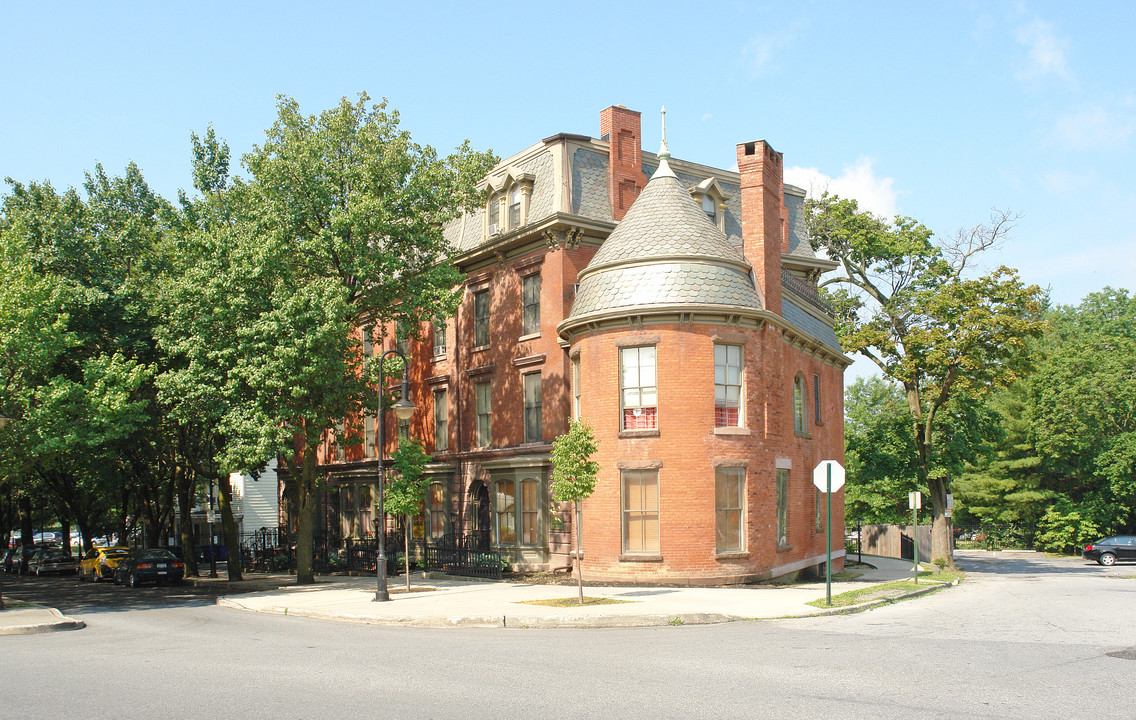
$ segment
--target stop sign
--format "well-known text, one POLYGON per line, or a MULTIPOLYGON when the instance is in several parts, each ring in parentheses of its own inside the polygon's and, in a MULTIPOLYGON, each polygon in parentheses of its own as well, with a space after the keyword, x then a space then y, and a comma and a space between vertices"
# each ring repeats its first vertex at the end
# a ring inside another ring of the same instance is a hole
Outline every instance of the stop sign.
POLYGON ((845 481, 845 471, 838 461, 830 460, 824 460, 819 463, 814 470, 813 477, 813 484, 822 492, 828 492, 828 486, 829 468, 831 468, 831 490, 834 492, 840 489, 843 485, 845 481))

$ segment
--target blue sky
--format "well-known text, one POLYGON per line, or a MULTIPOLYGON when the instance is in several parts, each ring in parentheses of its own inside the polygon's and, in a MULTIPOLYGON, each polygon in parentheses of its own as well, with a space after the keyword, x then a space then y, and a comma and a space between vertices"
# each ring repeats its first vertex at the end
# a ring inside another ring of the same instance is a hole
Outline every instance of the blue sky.
POLYGON ((509 3, 22 3, 0 0, 0 176, 78 186, 97 161, 116 174, 133 159, 156 190, 172 199, 191 184, 189 134, 212 123, 238 156, 260 141, 274 117, 276 94, 292 95, 312 114, 362 90, 390 100, 417 141, 446 151, 465 139, 506 156, 559 131, 598 135, 599 110, 614 103, 642 111, 646 148, 659 145, 658 107, 666 104, 669 146, 677 157, 732 169, 736 143, 763 138, 784 153, 789 181, 856 197, 878 213, 911 215, 945 236, 987 219, 993 207, 1021 214, 1010 240, 985 263, 1017 267, 1025 280, 1051 288, 1053 300, 1069 304, 1106 285, 1130 288, 1136 267, 1136 60, 1130 35, 1136 24, 1136 4, 1126 2, 776 3, 509 3))

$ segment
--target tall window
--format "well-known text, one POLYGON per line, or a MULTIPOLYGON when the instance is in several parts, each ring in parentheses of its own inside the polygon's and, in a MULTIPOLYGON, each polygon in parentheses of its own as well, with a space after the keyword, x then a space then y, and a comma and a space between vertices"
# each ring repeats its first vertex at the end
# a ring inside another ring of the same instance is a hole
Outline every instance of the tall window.
POLYGON ((523 375, 524 407, 524 422, 525 442, 540 442, 542 439, 541 373, 537 372, 523 375))
POLYGON ((519 480, 507 479, 494 482, 494 509, 497 544, 502 545, 517 544, 531 546, 540 545, 542 541, 541 519, 542 513, 548 504, 548 499, 541 500, 541 481, 537 478, 524 478, 519 480))
POLYGON ((434 445, 435 451, 445 451, 448 447, 448 417, 447 394, 446 389, 433 391, 434 403, 434 445))
POLYGON ((482 290, 474 293, 474 345, 479 347, 489 345, 489 294, 488 290, 482 290))
POLYGON ((777 542, 779 546, 785 546, 789 543, 787 539, 788 513, 788 491, 789 469, 777 468, 776 473, 776 500, 777 522, 777 542))
POLYGON ((364 457, 370 458, 376 456, 375 450, 376 440, 376 418, 372 415, 364 415, 364 441, 365 445, 364 450, 364 457))
POLYGON ((522 192, 520 185, 514 185, 509 194, 509 205, 508 209, 509 225, 510 230, 520 227, 521 223, 521 214, 522 192))
POLYGON ((475 384, 475 401, 477 421, 477 436, 478 446, 484 447, 491 445, 491 385, 488 381, 475 384))
POLYGON ((814 423, 821 424, 820 382, 819 375, 813 374, 813 381, 814 419, 814 423))
POLYGON ((823 529, 824 521, 824 512, 823 512, 825 493, 822 493, 819 489, 814 486, 815 494, 815 509, 814 526, 815 530, 819 532, 823 529))
POLYGON ((373 356, 374 352, 373 339, 373 327, 364 327, 362 331, 363 343, 363 352, 365 356, 373 356))
POLYGON ((334 459, 337 461, 345 461, 346 440, 345 427, 345 421, 341 419, 336 424, 334 433, 334 459))
POLYGON ((523 302, 522 313, 522 335, 528 335, 540 332, 540 301, 541 277, 539 273, 535 273, 522 278, 522 298, 523 302))
POLYGON ((408 340, 409 334, 407 322, 399 319, 396 323, 396 349, 401 352, 405 356, 409 350, 408 340))
POLYGON ((433 355, 436 357, 442 356, 446 354, 446 323, 444 319, 439 318, 435 318, 433 322, 433 355))
POLYGON ((623 496, 623 552, 628 554, 639 553, 660 553, 658 470, 623 470, 622 474, 623 496))
POLYGON ((341 527, 344 537, 360 538, 373 532, 371 525, 371 485, 345 485, 340 488, 340 507, 341 527))
POLYGON ((526 545, 535 545, 539 543, 539 522, 541 507, 539 499, 539 481, 535 479, 523 479, 521 483, 521 544, 526 545))
POLYGON ((657 429, 656 347, 652 346, 621 349, 621 383, 623 411, 623 429, 657 429))
POLYGON ((573 418, 580 419, 581 384, 581 359, 579 354, 572 359, 572 380, 573 402, 573 418))
POLYGON ((515 486, 513 480, 494 482, 495 492, 495 514, 496 538, 499 545, 516 544, 516 509, 515 486))
POLYGON ((425 506, 427 515, 426 524, 428 538, 435 541, 446 534, 446 485, 442 482, 434 482, 429 485, 425 506))
POLYGON ((716 473, 716 552, 735 552, 744 550, 743 529, 743 505, 745 478, 745 470, 741 468, 717 468, 716 473))
POLYGON ((399 419, 397 427, 397 436, 400 443, 409 440, 409 420, 403 420, 399 419))
POLYGON ((794 428, 797 433, 807 433, 806 402, 804 380, 803 376, 798 374, 795 379, 793 387, 793 404, 794 428))
POLYGON ((742 346, 714 344, 715 408, 715 426, 720 427, 735 427, 740 425, 740 409, 742 374, 742 346))

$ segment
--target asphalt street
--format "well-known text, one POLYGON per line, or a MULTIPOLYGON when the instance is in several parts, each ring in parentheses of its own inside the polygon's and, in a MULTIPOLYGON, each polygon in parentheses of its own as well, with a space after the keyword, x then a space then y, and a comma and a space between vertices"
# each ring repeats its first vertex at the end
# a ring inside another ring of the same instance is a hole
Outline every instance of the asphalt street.
POLYGON ((691 717, 818 718, 1133 718, 1136 672, 1136 566, 1097 567, 1075 559, 1049 560, 1036 556, 972 553, 961 560, 971 574, 960 587, 855 615, 695 626, 587 629, 428 629, 374 626, 245 612, 216 606, 207 591, 190 588, 150 588, 133 592, 110 585, 80 585, 70 580, 22 581, 4 586, 7 597, 50 603, 88 625, 80 631, 0 638, 0 719, 39 717, 427 717, 691 717))

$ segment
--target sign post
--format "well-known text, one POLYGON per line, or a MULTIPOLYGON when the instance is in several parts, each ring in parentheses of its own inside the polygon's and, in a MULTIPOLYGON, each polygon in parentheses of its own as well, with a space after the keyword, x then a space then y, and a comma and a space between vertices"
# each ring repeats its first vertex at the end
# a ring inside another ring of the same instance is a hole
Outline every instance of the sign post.
POLYGON ((914 578, 914 583, 918 583, 919 566, 918 553, 918 510, 921 506, 921 493, 918 491, 909 492, 909 506, 913 513, 913 550, 914 564, 913 568, 914 578))
POLYGON ((831 460, 820 461, 814 470, 813 482, 817 489, 826 494, 826 605, 831 607, 831 573, 832 543, 831 523, 832 515, 832 493, 838 490, 843 486, 845 479, 845 471, 838 461, 831 460))

